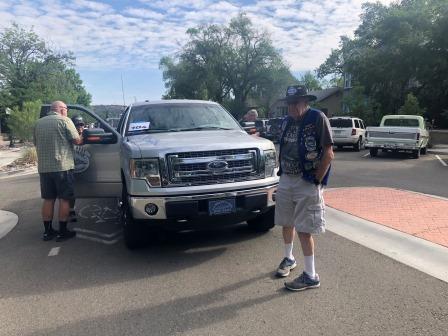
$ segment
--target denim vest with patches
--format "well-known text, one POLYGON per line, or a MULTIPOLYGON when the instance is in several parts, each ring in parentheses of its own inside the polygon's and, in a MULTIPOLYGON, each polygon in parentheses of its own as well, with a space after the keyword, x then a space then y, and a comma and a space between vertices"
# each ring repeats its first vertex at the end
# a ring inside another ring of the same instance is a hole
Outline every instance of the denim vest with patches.
MULTIPOLYGON (((298 150, 299 164, 302 174, 302 178, 309 182, 314 183, 316 171, 320 162, 322 157, 323 149, 320 143, 320 139, 317 133, 316 124, 318 117, 321 112, 318 110, 310 108, 305 114, 299 128, 298 135, 298 150)), ((288 115, 283 121, 281 126, 282 130, 280 141, 280 159, 282 154, 282 149, 284 142, 284 138, 292 120, 288 115)), ((322 181, 322 185, 327 185, 330 173, 330 166, 322 181)), ((282 175, 281 159, 278 175, 282 175)))

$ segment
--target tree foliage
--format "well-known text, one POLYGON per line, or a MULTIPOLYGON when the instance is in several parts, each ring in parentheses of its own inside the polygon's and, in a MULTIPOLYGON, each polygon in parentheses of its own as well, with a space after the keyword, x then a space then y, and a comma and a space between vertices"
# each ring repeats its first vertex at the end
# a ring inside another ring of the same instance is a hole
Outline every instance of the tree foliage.
POLYGON ((12 133, 17 138, 22 141, 28 141, 32 140, 34 126, 38 118, 40 113, 41 101, 37 101, 29 102, 24 102, 21 107, 16 106, 12 111, 9 117, 8 124, 10 129, 12 133))
POLYGON ((41 100, 46 103, 56 99, 63 100, 69 103, 81 103, 89 106, 92 97, 86 91, 78 74, 73 68, 74 56, 70 53, 58 53, 50 49, 42 39, 32 30, 26 30, 14 24, 9 28, 5 29, 0 35, 0 106, 6 106, 10 107, 17 106, 22 107, 25 101, 41 100))
POLYGON ((255 29, 250 21, 243 13, 230 21, 229 26, 215 25, 205 25, 187 30, 189 40, 176 58, 165 57, 161 59, 160 66, 163 71, 163 78, 167 89, 166 98, 183 98, 213 100, 228 106, 237 115, 242 115, 249 104, 256 105, 266 109, 285 89, 287 85, 296 81, 277 50, 273 46, 272 42, 266 32, 255 29))
POLYGON ((399 109, 398 114, 411 115, 418 115, 423 116, 425 113, 425 109, 420 107, 419 104, 418 99, 411 93, 409 93, 406 98, 404 105, 399 109))
POLYGON ((403 0, 387 7, 378 3, 364 3, 361 23, 355 32, 354 38, 342 37, 338 49, 333 50, 325 62, 319 67, 318 72, 320 77, 331 75, 339 76, 347 72, 352 74, 355 81, 364 88, 366 94, 377 103, 381 114, 397 113, 399 109, 404 103, 408 94, 412 93, 427 111, 427 116, 441 122, 442 111, 448 107, 448 2, 444 0, 403 0))

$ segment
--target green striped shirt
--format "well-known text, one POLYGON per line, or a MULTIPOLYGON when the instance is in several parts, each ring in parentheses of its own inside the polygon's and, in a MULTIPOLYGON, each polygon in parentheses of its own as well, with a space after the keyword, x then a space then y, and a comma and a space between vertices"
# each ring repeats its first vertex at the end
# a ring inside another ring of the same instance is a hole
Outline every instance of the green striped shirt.
POLYGON ((67 117, 62 116, 54 112, 50 112, 48 116, 42 118, 37 121, 34 131, 34 145, 35 143, 38 159, 38 172, 42 173, 64 171, 74 169, 74 153, 73 140, 80 137, 72 121, 67 117))

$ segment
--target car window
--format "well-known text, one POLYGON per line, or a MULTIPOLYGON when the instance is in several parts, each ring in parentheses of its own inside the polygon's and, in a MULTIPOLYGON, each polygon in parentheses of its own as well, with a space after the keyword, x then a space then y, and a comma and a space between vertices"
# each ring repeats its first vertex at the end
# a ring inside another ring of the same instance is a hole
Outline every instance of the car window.
POLYGON ((361 128, 359 121, 356 119, 355 120, 354 118, 355 128, 361 128))
POLYGON ((408 119, 402 118, 404 119, 385 119, 384 124, 384 126, 403 127, 419 127, 419 121, 416 119, 408 119))
POLYGON ((127 124, 126 134, 130 135, 137 131, 154 132, 186 131, 191 130, 230 129, 240 130, 241 128, 232 116, 225 109, 218 105, 196 103, 182 104, 177 103, 173 104, 163 103, 165 104, 155 104, 136 106, 131 109, 127 124))
POLYGON ((350 119, 337 118, 335 119, 330 119, 330 123, 331 127, 336 128, 351 128, 353 127, 352 120, 350 119))
POLYGON ((363 121, 361 120, 360 119, 361 128, 364 129, 365 129, 365 125, 363 121))

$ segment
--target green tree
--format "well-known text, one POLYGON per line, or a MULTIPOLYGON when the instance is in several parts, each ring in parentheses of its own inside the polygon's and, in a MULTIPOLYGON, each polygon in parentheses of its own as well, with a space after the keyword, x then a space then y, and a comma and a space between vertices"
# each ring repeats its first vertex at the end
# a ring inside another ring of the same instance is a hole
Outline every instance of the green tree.
POLYGON ((22 141, 28 141, 32 140, 33 136, 33 132, 34 126, 38 118, 40 113, 41 101, 33 101, 29 102, 24 102, 21 107, 15 107, 12 111, 9 117, 8 121, 8 125, 15 137, 22 141))
POLYGON ((386 6, 376 3, 368 3, 363 5, 363 12, 360 25, 355 32, 354 38, 343 37, 338 48, 332 52, 325 62, 319 68, 319 76, 334 75, 340 75, 347 72, 352 74, 356 84, 363 86, 367 95, 378 103, 382 114, 396 113, 404 103, 408 94, 413 93, 421 104, 426 108, 430 117, 440 121, 442 111, 448 107, 448 47, 448 2, 444 0, 405 0, 386 6))
POLYGON ((421 108, 419 105, 418 99, 411 93, 409 93, 406 98, 404 105, 399 109, 398 114, 411 115, 418 115, 423 116, 425 113, 425 109, 421 108))
POLYGON ((74 58, 71 53, 58 53, 48 48, 45 42, 32 30, 28 31, 15 24, 6 29, 0 34, 0 106, 17 106, 22 107, 25 101, 34 101, 39 99, 45 103, 55 99, 62 99, 69 103, 83 103, 89 106, 91 98, 83 86, 80 77, 73 68, 74 58))
POLYGON ((299 78, 299 82, 307 87, 307 89, 311 91, 316 90, 322 90, 322 84, 317 77, 311 71, 307 71, 299 78))
POLYGON ((183 48, 176 59, 165 57, 161 59, 160 66, 163 71, 163 78, 167 89, 166 98, 184 98, 209 99, 222 103, 238 117, 245 112, 248 100, 254 101, 264 109, 270 104, 277 93, 291 83, 294 79, 279 53, 273 46, 272 42, 266 32, 255 29, 246 15, 241 14, 233 18, 228 26, 216 25, 206 25, 188 30, 189 40, 183 48))

